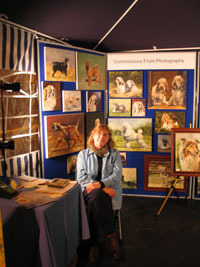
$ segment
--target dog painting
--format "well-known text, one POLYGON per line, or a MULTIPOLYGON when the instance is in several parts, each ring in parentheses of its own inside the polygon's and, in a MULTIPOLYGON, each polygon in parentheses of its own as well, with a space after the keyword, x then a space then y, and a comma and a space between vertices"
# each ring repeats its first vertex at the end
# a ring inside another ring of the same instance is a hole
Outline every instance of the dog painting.
POLYGON ((75 74, 75 58, 76 60, 75 54, 76 56, 75 51, 74 51, 64 48, 63 49, 51 47, 45 47, 45 80, 52 81, 61 81, 68 82, 66 81, 75 82, 76 79, 75 74))
POLYGON ((200 132, 198 128, 183 128, 181 129, 173 129, 172 134, 172 144, 173 144, 172 148, 173 148, 172 152, 173 166, 172 170, 173 170, 175 174, 180 173, 180 174, 193 175, 199 175, 200 173, 200 132))
POLYGON ((148 109, 186 109, 186 99, 187 77, 187 71, 150 71, 149 74, 149 78, 148 101, 148 109))
POLYGON ((94 112, 101 111, 101 104, 102 92, 92 91, 87 91, 86 94, 86 100, 87 112, 94 112))
POLYGON ((116 119, 112 118, 108 118, 108 125, 110 128, 112 132, 113 138, 115 142, 115 147, 117 150, 124 151, 152 151, 152 119, 150 118, 120 118, 116 119))
POLYGON ((67 174, 71 174, 76 172, 77 155, 75 155, 67 157, 67 174))
MULTIPOLYGON (((145 170, 144 175, 145 173, 144 180, 144 190, 151 190, 164 191, 169 190, 174 183, 175 179, 175 178, 171 173, 171 157, 166 155, 145 155, 145 170)), ((175 190, 182 192, 186 189, 186 185, 185 181, 184 176, 180 176, 180 180, 176 183, 175 188, 175 190)))
POLYGON ((131 99, 118 99, 112 98, 114 99, 109 99, 109 116, 114 117, 130 117, 131 115, 131 99))
POLYGON ((98 55, 90 53, 77 52, 77 67, 78 81, 77 86, 79 90, 105 90, 106 86, 106 76, 105 78, 106 71, 106 67, 105 56, 103 55, 98 55))
POLYGON ((46 158, 50 158, 71 153, 79 151, 84 148, 84 114, 80 113, 78 114, 70 114, 47 116, 45 116, 45 136, 46 158))
POLYGON ((43 88, 42 92, 43 94, 43 111, 52 111, 59 110, 61 109, 60 94, 60 83, 56 82, 43 82, 42 86, 43 88))
POLYGON ((81 93, 80 91, 64 90, 62 92, 63 108, 63 112, 70 112, 77 111, 81 111, 81 93))
POLYGON ((173 127, 174 128, 184 128, 185 126, 185 114, 184 112, 176 111, 169 112, 167 111, 156 111, 155 114, 155 132, 160 133, 170 133, 173 127))
POLYGON ((114 71, 110 72, 109 73, 109 97, 116 98, 127 98, 129 97, 142 98, 143 94, 143 72, 141 71, 114 71))
POLYGON ((171 152, 171 140, 170 135, 158 135, 158 143, 157 148, 158 152, 161 152, 166 153, 171 152))
POLYGON ((123 168, 122 171, 122 189, 137 189, 137 169, 135 168, 123 168))
POLYGON ((132 99, 132 116, 135 117, 144 117, 146 113, 146 107, 145 109, 146 103, 146 99, 132 99))

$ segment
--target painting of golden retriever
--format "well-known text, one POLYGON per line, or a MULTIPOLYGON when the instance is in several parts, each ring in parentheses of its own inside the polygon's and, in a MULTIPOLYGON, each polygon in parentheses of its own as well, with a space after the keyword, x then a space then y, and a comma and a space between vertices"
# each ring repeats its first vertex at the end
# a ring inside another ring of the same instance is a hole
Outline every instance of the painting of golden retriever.
POLYGON ((192 175, 199 176, 200 174, 200 129, 198 128, 184 128, 180 129, 173 129, 171 134, 172 136, 172 171, 175 175, 180 174, 188 175, 188 176, 192 175))
POLYGON ((126 98, 130 97, 141 98, 143 97, 143 72, 141 71, 113 71, 109 72, 109 97, 116 98, 126 98))
POLYGON ((77 114, 68 114, 48 116, 44 116, 45 122, 45 145, 46 151, 45 149, 46 158, 50 158, 67 154, 79 151, 84 149, 84 114, 81 113, 77 114))
POLYGON ((149 74, 148 98, 148 109, 173 109, 184 110, 186 109, 187 77, 187 71, 150 71, 149 74))
POLYGON ((177 111, 156 111, 155 114, 155 132, 158 133, 170 133, 173 127, 174 128, 184 128, 185 126, 185 112, 177 111))
POLYGON ((75 51, 64 48, 63 49, 59 48, 51 47, 45 47, 45 80, 50 81, 61 81, 68 82, 66 81, 75 82, 76 78, 75 73, 75 64, 76 56, 75 58, 76 53, 75 51))
POLYGON ((101 54, 98 54, 100 55, 84 52, 77 52, 77 89, 80 90, 105 90, 106 86, 106 62, 105 55, 101 54))

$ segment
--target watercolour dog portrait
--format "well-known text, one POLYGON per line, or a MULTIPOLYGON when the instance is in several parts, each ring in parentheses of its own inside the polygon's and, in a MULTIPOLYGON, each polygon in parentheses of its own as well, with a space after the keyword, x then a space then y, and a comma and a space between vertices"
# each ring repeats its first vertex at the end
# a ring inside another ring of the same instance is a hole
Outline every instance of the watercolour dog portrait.
POLYGON ((65 48, 61 49, 62 48, 46 47, 45 48, 45 80, 50 81, 61 81, 68 82, 66 81, 75 82, 76 79, 75 74, 75 70, 76 66, 75 64, 76 56, 76 52, 65 48))
POLYGON ((172 150, 171 154, 172 160, 172 171, 174 175, 182 174, 187 175, 194 175, 199 176, 200 172, 200 132, 199 128, 182 128, 178 129, 173 129, 171 134, 172 138, 172 150))
POLYGON ((109 72, 109 97, 116 98, 126 98, 130 97, 141 98, 143 97, 143 72, 141 71, 113 71, 109 72))
POLYGON ((45 145, 46 151, 45 149, 46 158, 50 158, 67 154, 79 151, 84 149, 84 114, 80 113, 78 114, 68 114, 48 116, 45 116, 45 145))
POLYGON ((124 151, 152 151, 152 119, 150 118, 120 118, 116 119, 112 118, 108 118, 108 125, 111 129, 113 138, 115 142, 115 147, 117 150, 124 151))
POLYGON ((148 97, 148 109, 175 109, 182 110, 186 109, 187 79, 187 71, 150 71, 149 74, 148 97))
POLYGON ((105 90, 106 86, 106 62, 105 55, 98 55, 90 53, 84 52, 77 52, 77 89, 80 90, 105 90))

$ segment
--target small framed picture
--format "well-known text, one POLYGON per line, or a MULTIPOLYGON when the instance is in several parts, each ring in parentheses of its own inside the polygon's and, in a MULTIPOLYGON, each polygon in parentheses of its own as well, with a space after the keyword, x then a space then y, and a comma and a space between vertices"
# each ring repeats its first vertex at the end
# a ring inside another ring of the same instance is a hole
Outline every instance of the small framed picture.
POLYGON ((122 184, 122 188, 127 189, 137 189, 137 169, 135 168, 123 168, 122 171, 122 177, 123 175, 122 184))
POLYGON ((132 99, 132 117, 145 117, 146 113, 146 99, 132 99))
POLYGON ((175 111, 170 112, 166 111, 156 111, 155 114, 155 132, 158 133, 171 133, 171 129, 174 128, 181 128, 185 127, 185 112, 175 111))
POLYGON ((112 117, 130 117, 131 115, 131 99, 109 99, 109 116, 112 117))
POLYGON ((101 111, 101 104, 102 92, 94 91, 87 91, 86 94, 86 102, 87 112, 97 112, 101 111))
POLYGON ((177 129, 172 129, 171 135, 172 141, 171 156, 172 162, 172 166, 171 170, 173 175, 179 175, 196 176, 200 176, 200 129, 198 128, 181 128, 177 129))
POLYGON ((169 135, 158 135, 158 138, 157 151, 163 153, 171 152, 171 136, 169 135))
POLYGON ((63 112, 70 112, 77 111, 81 111, 81 91, 65 90, 63 90, 62 93, 63 108, 63 112))

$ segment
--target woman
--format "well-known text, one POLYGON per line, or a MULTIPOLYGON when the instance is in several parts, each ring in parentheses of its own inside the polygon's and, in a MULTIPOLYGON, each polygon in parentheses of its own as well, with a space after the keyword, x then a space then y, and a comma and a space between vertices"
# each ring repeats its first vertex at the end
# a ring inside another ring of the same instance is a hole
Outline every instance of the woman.
POLYGON ((120 252, 117 237, 115 230, 114 223, 113 210, 120 209, 122 204, 122 191, 121 187, 122 167, 120 152, 114 149, 114 142, 112 138, 111 133, 107 125, 101 124, 92 130, 87 143, 88 144, 88 148, 79 152, 77 160, 77 179, 81 186, 86 204, 91 237, 91 245, 89 255, 89 261, 94 262, 99 255, 97 243, 99 237, 102 233, 106 233, 109 239, 113 258, 117 260, 120 258, 120 252))

